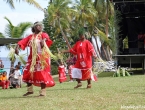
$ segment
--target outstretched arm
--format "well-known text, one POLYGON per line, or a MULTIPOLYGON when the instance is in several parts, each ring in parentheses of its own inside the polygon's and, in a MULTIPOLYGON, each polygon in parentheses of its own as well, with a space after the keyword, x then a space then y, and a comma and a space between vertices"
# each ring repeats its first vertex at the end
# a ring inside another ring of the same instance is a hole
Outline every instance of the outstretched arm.
POLYGON ((69 53, 71 51, 69 50, 62 50, 61 53, 69 53))
POLYGON ((15 54, 19 55, 19 46, 18 43, 15 49, 15 54))

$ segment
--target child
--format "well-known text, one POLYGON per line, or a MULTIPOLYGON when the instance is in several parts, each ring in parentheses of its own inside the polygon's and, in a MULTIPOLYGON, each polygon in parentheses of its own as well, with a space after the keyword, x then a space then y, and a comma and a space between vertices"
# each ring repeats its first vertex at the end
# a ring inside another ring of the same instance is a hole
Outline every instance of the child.
POLYGON ((15 67, 14 73, 9 76, 13 79, 11 83, 14 88, 19 88, 20 86, 20 77, 21 75, 20 68, 17 64, 15 67))
POLYGON ((59 77, 59 82, 61 83, 67 80, 65 72, 65 67, 62 61, 60 59, 59 61, 58 71, 59 77))

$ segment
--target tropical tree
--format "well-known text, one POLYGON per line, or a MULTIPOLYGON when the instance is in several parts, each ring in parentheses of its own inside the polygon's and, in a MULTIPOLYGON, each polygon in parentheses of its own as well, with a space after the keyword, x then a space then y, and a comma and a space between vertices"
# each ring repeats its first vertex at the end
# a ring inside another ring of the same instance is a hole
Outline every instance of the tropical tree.
POLYGON ((44 29, 43 30, 47 33, 48 33, 49 36, 53 42, 53 44, 50 48, 52 52, 53 53, 57 53, 58 52, 57 48, 59 47, 60 48, 66 48, 66 44, 64 40, 63 38, 62 40, 62 34, 61 33, 57 33, 55 32, 56 28, 51 25, 49 25, 48 17, 47 14, 44 15, 45 17, 43 20, 44 29))
POLYGON ((15 9, 14 2, 14 1, 19 2, 17 1, 21 2, 22 1, 27 3, 31 5, 34 5, 35 7, 44 11, 44 9, 34 0, 5 0, 6 3, 9 4, 12 9, 15 9))
POLYGON ((92 0, 78 0, 80 1, 76 0, 76 6, 75 7, 77 12, 75 20, 79 23, 82 27, 87 26, 89 25, 94 26, 95 24, 96 19, 95 19, 97 15, 97 12, 94 7, 93 4, 92 0))
POLYGON ((69 14, 69 13, 73 10, 69 8, 69 4, 71 3, 70 0, 53 0, 48 7, 47 12, 48 10, 48 18, 49 24, 47 25, 53 25, 51 26, 55 27, 56 31, 54 32, 58 34, 61 32, 62 35, 64 40, 65 40, 69 48, 71 48, 70 44, 67 37, 65 33, 66 33, 67 29, 69 29, 70 25, 70 23, 68 22, 70 22, 68 18, 69 14))
MULTIPOLYGON (((94 31, 93 31, 96 24, 97 14, 97 12, 95 8, 94 9, 94 5, 92 1, 93 0, 76 0, 76 3, 75 8, 77 12, 77 14, 75 16, 75 24, 73 25, 77 25, 76 24, 80 26, 77 26, 78 28, 83 27, 85 28, 87 33, 86 34, 86 35, 89 39, 93 37, 95 40, 96 45, 95 43, 94 46, 97 46, 96 50, 98 54, 97 54, 99 58, 101 58, 100 55, 100 51, 98 47, 98 45, 97 38, 92 36, 94 36, 94 31)), ((74 26, 75 28, 76 30, 76 26, 74 26)))
MULTIPOLYGON (((100 25, 96 26, 101 30, 99 31, 103 31, 101 32, 106 34, 106 39, 108 39, 109 34, 110 35, 108 31, 109 31, 109 20, 113 13, 114 13, 114 9, 112 4, 113 3, 109 1, 111 0, 95 0, 94 3, 94 5, 97 11, 98 11, 98 16, 99 14, 98 18, 99 18, 97 22, 99 22, 98 24, 100 25)), ((105 54, 107 60, 111 60, 110 53, 110 49, 108 45, 105 45, 110 43, 106 42, 108 43, 105 42, 103 43, 102 44, 102 48, 105 54)), ((108 41, 109 41, 109 40, 105 40, 108 41)))
POLYGON ((101 20, 101 25, 103 26, 99 26, 105 28, 104 30, 103 28, 103 32, 105 29, 106 36, 108 37, 109 23, 109 21, 108 21, 110 17, 111 17, 114 12, 114 8, 112 2, 109 1, 111 0, 95 0, 94 5, 95 8, 98 12, 99 17, 98 15, 99 20, 101 20))
MULTIPOLYGON (((16 26, 14 26, 10 20, 6 17, 3 18, 6 19, 8 22, 7 26, 6 24, 5 33, 5 37, 8 38, 23 38, 25 33, 28 28, 31 28, 29 27, 33 24, 29 22, 26 22, 20 23, 16 26)), ((11 62, 11 68, 14 64, 15 60, 15 57, 12 53, 9 57, 9 58, 11 62)), ((15 45, 12 46, 8 45, 7 48, 8 49, 11 51, 12 49, 12 52, 14 47, 15 49, 15 45)))
POLYGON ((4 37, 3 33, 0 32, 0 38, 5 38, 5 35, 4 37))

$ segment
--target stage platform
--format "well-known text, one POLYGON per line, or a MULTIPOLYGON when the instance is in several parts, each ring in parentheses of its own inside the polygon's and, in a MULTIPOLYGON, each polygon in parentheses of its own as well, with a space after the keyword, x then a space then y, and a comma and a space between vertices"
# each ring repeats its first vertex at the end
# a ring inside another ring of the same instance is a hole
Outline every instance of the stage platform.
POLYGON ((117 62, 117 66, 125 67, 134 68, 142 68, 144 73, 145 73, 145 54, 132 54, 128 55, 114 55, 115 58, 116 56, 117 62))

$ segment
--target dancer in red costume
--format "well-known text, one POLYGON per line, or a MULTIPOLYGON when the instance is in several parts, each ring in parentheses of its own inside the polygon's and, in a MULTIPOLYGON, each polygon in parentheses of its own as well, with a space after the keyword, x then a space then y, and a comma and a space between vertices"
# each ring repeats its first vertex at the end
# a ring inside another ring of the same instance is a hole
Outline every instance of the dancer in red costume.
POLYGON ((73 88, 77 88, 82 86, 81 80, 87 80, 87 88, 91 88, 91 81, 92 65, 92 55, 95 58, 97 58, 94 48, 90 41, 85 38, 85 30, 83 29, 82 28, 79 32, 79 34, 80 40, 75 43, 74 47, 69 50, 61 51, 64 52, 70 52, 75 55, 77 55, 77 60, 72 71, 72 78, 76 79, 76 80, 78 83, 76 87, 73 88))
POLYGON ((59 82, 61 83, 66 81, 67 80, 65 72, 65 67, 61 60, 59 60, 58 72, 59 74, 59 82))
POLYGON ((15 50, 15 53, 18 54, 18 48, 21 48, 23 51, 27 46, 30 47, 30 53, 28 57, 28 60, 25 67, 23 71, 24 71, 23 76, 23 81, 27 83, 27 93, 22 96, 26 96, 32 94, 33 94, 33 85, 41 87, 40 94, 39 96, 45 96, 46 94, 46 87, 51 87, 55 85, 55 83, 51 75, 50 70, 50 56, 45 57, 42 55, 42 51, 44 47, 44 42, 46 42, 47 46, 50 47, 52 43, 52 42, 49 38, 48 34, 43 32, 42 31, 42 24, 39 22, 35 22, 33 28, 32 26, 32 30, 33 34, 30 35, 18 42, 18 44, 15 50), (42 65, 42 61, 41 60, 42 58, 45 59, 46 65, 42 65))

